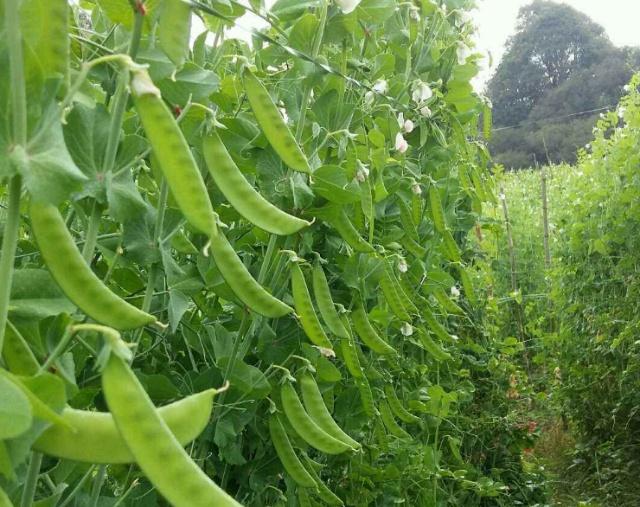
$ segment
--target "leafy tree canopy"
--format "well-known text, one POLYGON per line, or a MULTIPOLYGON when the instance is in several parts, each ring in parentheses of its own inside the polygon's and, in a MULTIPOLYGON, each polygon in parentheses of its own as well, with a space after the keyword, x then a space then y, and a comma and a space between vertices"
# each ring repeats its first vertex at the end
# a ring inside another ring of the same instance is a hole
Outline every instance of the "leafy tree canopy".
POLYGON ((496 131, 492 144, 495 160, 509 167, 528 167, 536 160, 546 160, 547 153, 552 162, 574 162, 577 150, 590 140, 595 114, 582 113, 616 104, 623 92, 623 87, 640 63, 640 51, 630 48, 615 48, 602 27, 583 14, 569 6, 545 0, 537 0, 520 10, 517 33, 507 42, 507 51, 495 74, 489 83, 487 92, 492 101, 495 127, 519 127, 496 131), (562 121, 548 121, 562 116, 562 121))

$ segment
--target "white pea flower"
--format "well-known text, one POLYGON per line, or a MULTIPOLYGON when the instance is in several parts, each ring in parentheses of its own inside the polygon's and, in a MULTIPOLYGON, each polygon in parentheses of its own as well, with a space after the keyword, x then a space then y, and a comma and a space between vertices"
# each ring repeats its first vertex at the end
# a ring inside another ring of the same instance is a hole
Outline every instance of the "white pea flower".
POLYGON ((408 270, 408 265, 405 259, 404 258, 400 258, 398 261, 397 266, 398 271, 402 273, 406 273, 408 270))
POLYGON ((617 113, 620 118, 624 118, 626 112, 626 108, 622 106, 620 106, 617 111, 617 113))
POLYGON ((414 129, 414 124, 411 120, 407 119, 405 121, 403 126, 406 133, 411 133, 414 129))
POLYGON ((466 24, 472 21, 473 17, 471 13, 467 11, 459 10, 458 12, 457 10, 457 15, 458 19, 462 25, 466 24))
POLYGON ((630 85, 628 84, 626 84, 623 88, 623 89, 625 92, 629 92, 631 89, 630 85))
POLYGON ((319 346, 314 346, 320 353, 323 356, 327 358, 335 358, 336 356, 335 352, 332 349, 319 346))
POLYGON ((457 56, 458 64, 460 65, 464 65, 471 54, 471 50, 470 49, 467 45, 463 43, 459 43, 457 47, 457 56))
POLYGON ((450 291, 451 295, 453 298, 457 298, 460 296, 460 292, 458 288, 455 285, 451 287, 450 291))
POLYGON ((433 92, 427 83, 419 81, 416 85, 412 93, 412 98, 415 103, 420 104, 428 100, 433 96, 433 92))
POLYGON ((401 111, 398 115, 397 119, 398 125, 401 129, 404 127, 405 119, 404 121, 404 116, 402 112, 401 111))
POLYGON ((420 21, 420 13, 418 8, 414 5, 412 5, 409 12, 411 19, 417 22, 420 21))
POLYGON ((429 118, 432 116, 432 112, 430 108, 427 106, 423 106, 419 111, 422 116, 428 118, 429 118))
POLYGON ((345 15, 355 10, 361 0, 335 0, 337 5, 345 15))
POLYGON ((416 195, 421 195, 422 193, 422 189, 420 185, 416 182, 414 182, 411 187, 412 193, 416 195))
POLYGON ((374 84, 372 88, 374 92, 381 94, 382 94, 386 93, 388 89, 388 85, 387 81, 383 79, 378 79, 374 84))
POLYGON ((410 336, 413 334, 414 330, 412 325, 406 322, 401 326, 400 330, 404 337, 405 336, 410 336))
POLYGON ((375 99, 375 95, 373 91, 368 91, 365 93, 364 100, 365 104, 368 106, 369 106, 373 103, 375 99))
POLYGON ((367 166, 366 166, 359 161, 357 162, 358 168, 356 172, 356 178, 358 182, 363 183, 368 177, 370 172, 367 166))
POLYGON ((404 153, 408 150, 409 146, 408 142, 403 137, 402 133, 398 132, 396 136, 395 143, 395 149, 401 153, 403 154, 404 153))

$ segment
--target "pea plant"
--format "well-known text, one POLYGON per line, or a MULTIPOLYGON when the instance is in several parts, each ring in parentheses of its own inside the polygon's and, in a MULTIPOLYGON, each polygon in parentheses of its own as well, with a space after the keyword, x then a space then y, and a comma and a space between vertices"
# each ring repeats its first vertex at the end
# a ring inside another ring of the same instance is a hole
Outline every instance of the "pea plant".
POLYGON ((478 70, 477 55, 471 54, 470 0, 400 2, 396 0, 278 0, 268 11, 261 0, 81 0, 6 0, 1 3, 0 61, 5 72, 0 83, 0 197, 3 227, 0 263, 0 476, 1 505, 266 505, 508 505, 537 502, 541 494, 519 458, 526 441, 508 419, 508 363, 499 360, 485 326, 484 291, 474 268, 479 254, 466 235, 482 222, 482 206, 495 195, 477 117, 487 107, 469 83, 478 70), (228 37, 229 27, 242 28, 246 12, 264 20, 267 29, 245 29, 249 42, 228 37))

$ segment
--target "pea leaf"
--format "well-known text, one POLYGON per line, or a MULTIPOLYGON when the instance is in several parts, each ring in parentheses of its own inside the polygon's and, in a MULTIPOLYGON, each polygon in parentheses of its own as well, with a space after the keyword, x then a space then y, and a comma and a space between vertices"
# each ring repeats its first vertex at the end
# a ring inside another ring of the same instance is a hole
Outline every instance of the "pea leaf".
MULTIPOLYGON (((66 146, 60 122, 54 121, 53 125, 37 135, 27 146, 26 152, 20 156, 20 160, 16 161, 16 167, 24 179, 25 184, 32 197, 39 201, 57 204, 67 198, 71 193, 79 188, 80 184, 88 178, 77 167, 66 146)), ((57 108, 50 108, 45 115, 57 115, 57 108)))
POLYGON ((17 437, 28 430, 32 423, 32 413, 30 404, 27 398, 22 391, 5 377, 0 376, 0 440, 17 437))
POLYGON ((354 182, 348 180, 346 172, 342 167, 331 165, 326 165, 316 170, 313 175, 312 189, 318 194, 330 201, 339 204, 349 204, 360 200, 360 195, 358 185, 354 182))
POLYGON ((20 269, 15 272, 11 292, 10 305, 9 309, 12 316, 39 320, 44 318, 62 313, 71 313, 75 312, 75 307, 64 295, 48 272, 43 269, 20 269))

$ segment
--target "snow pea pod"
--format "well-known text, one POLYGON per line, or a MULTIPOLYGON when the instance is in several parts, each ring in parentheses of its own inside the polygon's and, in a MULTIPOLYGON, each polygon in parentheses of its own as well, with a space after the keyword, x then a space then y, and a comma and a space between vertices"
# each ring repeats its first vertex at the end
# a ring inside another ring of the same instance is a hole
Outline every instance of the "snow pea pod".
POLYGON ((281 317, 291 312, 292 308, 270 294, 254 279, 231 246, 222 231, 217 230, 211 238, 210 250, 217 266, 228 285, 239 299, 252 310, 266 317, 275 318, 281 317))
POLYGON ((304 467, 295 453, 290 441, 282 424, 276 415, 272 415, 269 419, 269 429, 271 440, 275 448, 279 459, 287 472, 298 485, 304 488, 316 488, 316 484, 313 478, 304 467))
POLYGON ((189 456, 163 420, 132 370, 116 354, 112 352, 102 372, 102 384, 105 398, 118 430, 142 471, 161 494, 175 507, 209 507, 213 505, 227 507, 240 505, 213 481, 205 473, 189 456))
POLYGON ((387 354, 397 354, 396 350, 384 340, 379 335, 368 319, 367 314, 360 302, 352 313, 352 319, 355 331, 365 345, 372 350, 372 351, 382 355, 387 354))
POLYGON ((385 395, 390 408, 393 413, 397 417, 401 420, 406 423, 418 423, 421 419, 408 411, 402 404, 400 400, 399 400, 395 391, 391 385, 387 384, 384 388, 385 395))
POLYGON ((361 448, 361 444, 352 438, 342 430, 333 418, 328 410, 318 386, 312 376, 306 373, 301 375, 298 379, 301 389, 304 406, 310 416, 318 426, 333 437, 346 443, 355 449, 361 448))
POLYGON ((158 163, 174 198, 188 222, 202 233, 210 235, 216 230, 216 219, 203 178, 177 122, 168 108, 162 100, 158 89, 153 83, 146 70, 135 70, 131 82, 131 89, 135 106, 158 163))
POLYGON ((310 341, 314 344, 321 347, 332 349, 333 347, 322 327, 313 306, 309 292, 300 266, 295 262, 291 262, 291 271, 292 291, 295 309, 303 329, 310 341))
POLYGON ((250 185, 233 160, 217 133, 213 131, 203 139, 203 152, 208 169, 216 184, 229 202, 242 216, 255 225, 273 234, 286 235, 292 234, 309 225, 310 222, 288 214, 276 207, 265 199, 250 185))
POLYGON ((156 322, 155 318, 130 304, 112 292, 92 271, 83 258, 65 224, 56 206, 32 201, 30 208, 31 225, 43 259, 54 279, 69 299, 90 317, 98 322, 120 330, 135 329, 156 322))
POLYGON ((268 141, 278 155, 290 168, 300 172, 311 173, 311 169, 305 155, 301 150, 266 88, 249 69, 245 68, 243 75, 244 86, 246 94, 257 121, 268 141))
POLYGON ((353 450, 351 446, 342 441, 336 439, 327 433, 322 429, 313 421, 305 410, 294 388, 291 384, 287 383, 282 386, 281 391, 281 399, 284 412, 291 425, 297 434, 311 446, 327 454, 339 454, 348 450, 353 450))
POLYGON ((406 439, 411 437, 396 421, 387 401, 387 400, 382 399, 379 405, 380 417, 384 425, 391 435, 401 439, 406 439))
POLYGON ((319 262, 314 265, 312 275, 314 296, 322 317, 325 323, 332 333, 341 338, 348 338, 349 334, 342 322, 336 310, 325 274, 319 262))
MULTIPOLYGON (((110 413, 78 410, 68 407, 63 410, 61 416, 69 426, 55 425, 49 427, 34 444, 34 449, 48 455, 80 462, 103 464, 118 464, 135 462, 134 457, 118 431, 113 417, 110 413)), ((206 427, 210 419, 213 406, 213 401, 216 391, 211 389, 184 398, 168 405, 158 408, 158 413, 165 422, 179 443, 184 446, 195 439, 206 427)))
POLYGON ((13 503, 11 501, 9 497, 6 493, 1 487, 0 489, 0 507, 13 507, 13 503))

